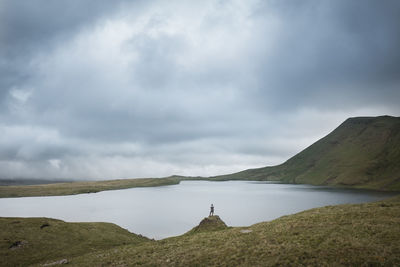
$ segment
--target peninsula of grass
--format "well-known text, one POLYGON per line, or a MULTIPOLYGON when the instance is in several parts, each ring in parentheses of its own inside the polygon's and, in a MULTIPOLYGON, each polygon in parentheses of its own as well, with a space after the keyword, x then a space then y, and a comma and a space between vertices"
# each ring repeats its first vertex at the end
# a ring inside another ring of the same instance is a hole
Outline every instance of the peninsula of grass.
POLYGON ((111 190, 124 189, 138 187, 152 187, 179 184, 180 181, 184 179, 183 177, 173 176, 172 177, 162 178, 149 178, 127 179, 110 180, 102 181, 80 182, 58 183, 50 184, 32 185, 10 186, 0 186, 0 198, 24 197, 37 196, 49 196, 72 195, 86 193, 94 193, 107 190, 111 190))
POLYGON ((92 223, 69 223, 43 218, 32 219, 12 218, 0 218, 0 250, 1 266, 30 265, 42 266, 48 264, 63 262, 75 266, 254 266, 400 266, 400 196, 385 200, 372 203, 331 206, 313 209, 287 216, 268 222, 263 222, 247 227, 226 227, 219 218, 208 219, 186 234, 157 241, 147 239, 128 232, 112 224, 92 223))

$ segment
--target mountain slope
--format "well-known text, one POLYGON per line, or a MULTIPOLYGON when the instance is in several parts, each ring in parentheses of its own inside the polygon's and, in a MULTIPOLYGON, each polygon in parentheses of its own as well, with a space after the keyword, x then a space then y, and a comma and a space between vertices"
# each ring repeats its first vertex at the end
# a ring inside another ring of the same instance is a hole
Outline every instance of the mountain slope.
POLYGON ((216 180, 242 179, 257 180, 278 180, 291 183, 304 183, 320 185, 337 185, 386 190, 400 190, 400 117, 380 116, 382 117, 358 117, 348 119, 332 132, 282 164, 277 166, 246 170, 241 172, 212 178, 216 180))

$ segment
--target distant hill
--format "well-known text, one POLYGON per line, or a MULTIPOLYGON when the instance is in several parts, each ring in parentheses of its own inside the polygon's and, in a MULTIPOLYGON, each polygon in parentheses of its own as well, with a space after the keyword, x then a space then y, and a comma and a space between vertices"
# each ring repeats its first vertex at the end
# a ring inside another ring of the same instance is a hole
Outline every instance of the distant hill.
POLYGON ((195 177, 173 176, 161 178, 124 179, 103 181, 29 185, 7 185, 0 183, 0 198, 11 197, 68 195, 138 187, 147 187, 177 184, 184 180, 241 180, 280 181, 288 183, 302 183, 318 185, 335 185, 359 188, 400 191, 400 117, 381 116, 379 117, 358 117, 348 119, 332 132, 280 165, 276 166, 245 170, 237 173, 211 177, 195 177))
POLYGON ((213 177, 209 177, 216 180, 246 179, 253 180, 277 180, 292 183, 303 183, 319 185, 339 185, 363 188, 400 191, 400 117, 381 116, 379 117, 357 117, 348 119, 332 132, 291 158, 281 165, 247 170, 232 174, 213 177))

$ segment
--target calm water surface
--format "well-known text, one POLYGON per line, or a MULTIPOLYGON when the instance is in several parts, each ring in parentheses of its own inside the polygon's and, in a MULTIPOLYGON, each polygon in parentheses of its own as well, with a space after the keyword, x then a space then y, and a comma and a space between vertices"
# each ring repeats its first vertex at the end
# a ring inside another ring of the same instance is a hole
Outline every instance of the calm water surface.
POLYGON ((358 203, 379 200, 394 195, 389 193, 343 189, 337 189, 307 185, 280 184, 264 182, 235 181, 219 182, 194 181, 185 181, 177 185, 159 187, 137 188, 101 192, 94 194, 85 194, 69 196, 41 197, 12 198, 0 199, 0 217, 48 217, 60 219, 70 222, 112 222, 135 233, 158 239, 183 234, 198 224, 204 217, 208 216, 210 203, 215 205, 215 214, 219 215, 229 226, 248 226, 258 222, 271 220, 281 216, 296 213, 300 211, 316 207, 346 203, 358 203))

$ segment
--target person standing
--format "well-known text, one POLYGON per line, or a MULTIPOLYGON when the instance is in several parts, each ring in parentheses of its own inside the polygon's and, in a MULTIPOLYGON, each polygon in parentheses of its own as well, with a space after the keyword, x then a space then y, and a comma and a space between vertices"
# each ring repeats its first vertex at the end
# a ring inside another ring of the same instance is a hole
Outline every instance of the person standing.
POLYGON ((211 203, 210 212, 209 216, 213 216, 214 214, 214 208, 213 203, 212 205, 211 203))

